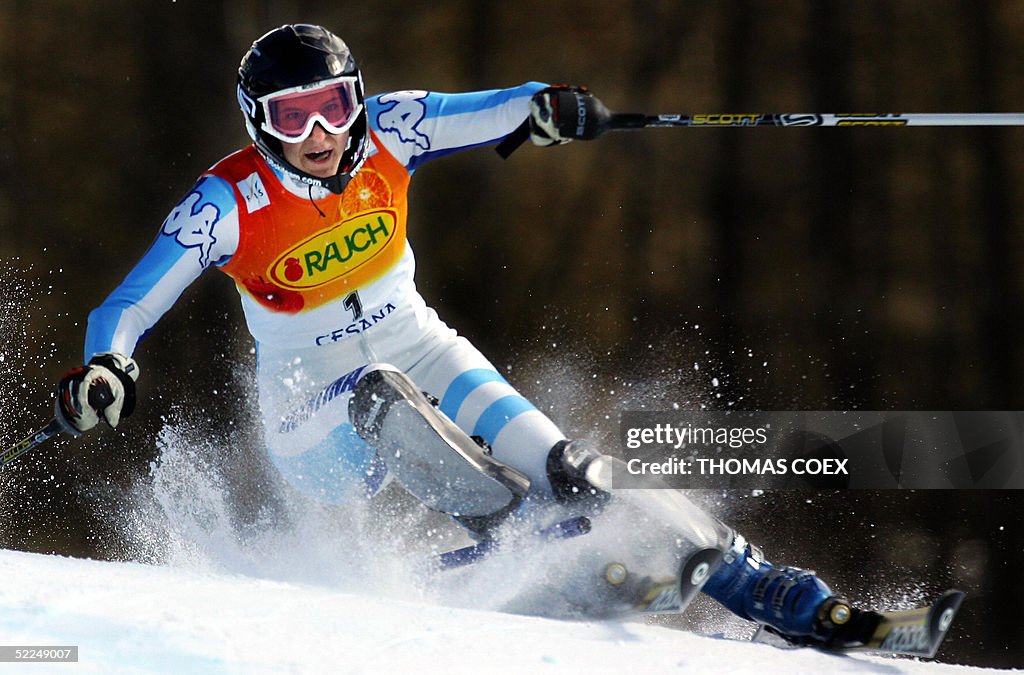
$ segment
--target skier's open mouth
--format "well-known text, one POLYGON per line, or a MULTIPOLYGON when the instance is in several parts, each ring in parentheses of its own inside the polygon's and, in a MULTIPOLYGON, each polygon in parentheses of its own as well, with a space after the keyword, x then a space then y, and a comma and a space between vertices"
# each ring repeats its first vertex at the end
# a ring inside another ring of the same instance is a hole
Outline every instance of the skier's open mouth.
POLYGON ((329 159, 333 153, 333 149, 328 149, 316 152, 306 153, 305 157, 312 162, 317 163, 321 163, 329 159))

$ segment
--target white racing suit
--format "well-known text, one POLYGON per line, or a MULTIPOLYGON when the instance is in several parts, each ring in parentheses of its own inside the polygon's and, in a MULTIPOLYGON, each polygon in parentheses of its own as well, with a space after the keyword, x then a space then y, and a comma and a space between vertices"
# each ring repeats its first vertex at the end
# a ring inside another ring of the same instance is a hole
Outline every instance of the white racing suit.
POLYGON ((406 237, 408 181, 416 168, 432 158, 501 140, 527 118, 529 97, 545 85, 530 83, 510 89, 461 94, 408 91, 369 97, 366 104, 371 147, 368 159, 340 196, 301 184, 271 165, 251 145, 227 157, 205 172, 164 222, 156 242, 118 288, 90 316, 86 342, 86 359, 99 352, 113 351, 131 355, 139 340, 203 270, 213 265, 233 277, 240 295, 248 327, 256 341, 259 398, 270 457, 288 481, 301 491, 324 501, 344 501, 354 491, 373 494, 386 482, 386 469, 348 422, 348 400, 358 374, 371 362, 386 362, 404 371, 425 391, 440 399, 440 408, 464 430, 489 442, 495 458, 524 472, 538 492, 549 490, 545 469, 547 453, 564 436, 552 422, 512 388, 469 342, 445 325, 415 289, 413 254, 406 237))

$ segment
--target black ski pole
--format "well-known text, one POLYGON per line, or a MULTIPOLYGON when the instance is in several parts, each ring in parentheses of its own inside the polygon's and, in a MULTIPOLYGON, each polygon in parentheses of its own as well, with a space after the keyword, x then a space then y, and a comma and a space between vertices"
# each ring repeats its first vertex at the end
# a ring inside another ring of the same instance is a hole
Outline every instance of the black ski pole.
POLYGON ((0 456, 0 467, 5 466, 25 453, 35 448, 60 433, 67 431, 67 429, 61 421, 55 417, 47 425, 23 439, 3 452, 2 456, 0 456))
POLYGON ((786 127, 805 126, 832 127, 970 126, 1024 126, 1024 113, 856 113, 830 114, 812 113, 682 114, 647 115, 639 113, 613 113, 603 126, 605 130, 624 130, 644 128, 685 127, 735 127, 778 126, 786 127))
MULTIPOLYGON (((607 131, 632 130, 647 128, 689 127, 709 128, 769 127, 905 127, 909 126, 950 127, 983 126, 989 127, 1024 126, 1024 113, 836 113, 832 114, 812 113, 751 113, 671 114, 649 115, 641 113, 611 113, 600 123, 598 135, 607 131)), ((526 120, 497 145, 496 150, 504 159, 529 138, 529 121, 526 120)))

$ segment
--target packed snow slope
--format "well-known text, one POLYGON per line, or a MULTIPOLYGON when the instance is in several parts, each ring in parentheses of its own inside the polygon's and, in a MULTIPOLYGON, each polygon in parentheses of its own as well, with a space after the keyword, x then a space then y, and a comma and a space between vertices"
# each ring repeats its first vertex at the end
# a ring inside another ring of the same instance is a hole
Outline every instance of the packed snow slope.
MULTIPOLYGON (((459 608, 345 591, 325 586, 176 567, 86 560, 0 550, 0 645, 79 646, 79 664, 21 665, 29 672, 72 672, 265 673, 288 672, 394 673, 620 673, 684 671, 694 673, 929 673, 972 673, 982 669, 862 655, 835 656, 808 650, 781 650, 765 645, 704 636, 632 622, 570 622, 459 608)), ((0 670, 7 672, 19 667, 2 663, 0 670)))

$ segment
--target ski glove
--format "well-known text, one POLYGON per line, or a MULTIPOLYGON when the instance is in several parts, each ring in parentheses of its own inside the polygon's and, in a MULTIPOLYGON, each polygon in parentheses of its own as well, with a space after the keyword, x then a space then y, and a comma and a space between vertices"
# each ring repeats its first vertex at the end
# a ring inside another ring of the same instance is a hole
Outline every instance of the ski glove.
POLYGON ((529 123, 531 140, 535 145, 546 146, 566 143, 574 139, 592 140, 604 132, 611 115, 606 106, 585 87, 558 85, 545 88, 534 94, 530 102, 530 114, 529 123))
POLYGON ((56 415, 74 435, 95 427, 101 416, 112 428, 116 428, 121 418, 130 416, 134 410, 136 397, 136 385, 139 369, 133 358, 117 353, 100 353, 93 357, 87 365, 67 371, 58 385, 56 407, 56 415))

